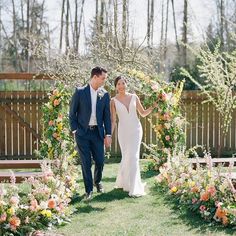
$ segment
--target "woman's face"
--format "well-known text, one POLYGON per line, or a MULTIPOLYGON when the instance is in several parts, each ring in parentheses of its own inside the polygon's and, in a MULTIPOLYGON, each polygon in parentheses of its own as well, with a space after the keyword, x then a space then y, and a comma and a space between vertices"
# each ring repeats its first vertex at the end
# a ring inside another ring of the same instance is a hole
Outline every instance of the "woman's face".
POLYGON ((122 78, 117 82, 116 89, 118 92, 125 92, 127 87, 127 84, 123 78, 122 78))

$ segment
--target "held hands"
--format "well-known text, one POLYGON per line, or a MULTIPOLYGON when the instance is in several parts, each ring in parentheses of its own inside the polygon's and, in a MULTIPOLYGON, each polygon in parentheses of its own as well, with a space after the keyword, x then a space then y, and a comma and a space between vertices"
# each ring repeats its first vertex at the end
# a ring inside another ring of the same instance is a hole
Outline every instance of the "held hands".
POLYGON ((104 140, 105 147, 108 148, 110 147, 112 142, 112 138, 110 136, 106 136, 104 140))

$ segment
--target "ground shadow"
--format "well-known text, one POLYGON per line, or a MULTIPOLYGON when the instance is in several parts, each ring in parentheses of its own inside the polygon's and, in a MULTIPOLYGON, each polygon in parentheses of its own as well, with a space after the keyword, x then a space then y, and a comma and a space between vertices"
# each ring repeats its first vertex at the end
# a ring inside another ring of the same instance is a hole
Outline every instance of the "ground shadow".
POLYGON ((85 204, 81 204, 77 209, 76 213, 89 213, 93 211, 100 212, 104 211, 105 209, 105 207, 101 208, 97 207, 94 207, 88 203, 91 203, 89 202, 85 204))
POLYGON ((115 184, 116 178, 117 177, 103 177, 102 180, 102 182, 114 182, 115 184))
POLYGON ((91 200, 93 201, 104 202, 108 202, 116 200, 121 200, 125 198, 129 197, 127 192, 125 192, 121 189, 114 189, 109 192, 106 192, 102 194, 97 195, 91 200))
POLYGON ((146 179, 151 178, 154 176, 158 175, 159 172, 153 170, 150 170, 146 171, 141 171, 141 175, 142 179, 146 179))

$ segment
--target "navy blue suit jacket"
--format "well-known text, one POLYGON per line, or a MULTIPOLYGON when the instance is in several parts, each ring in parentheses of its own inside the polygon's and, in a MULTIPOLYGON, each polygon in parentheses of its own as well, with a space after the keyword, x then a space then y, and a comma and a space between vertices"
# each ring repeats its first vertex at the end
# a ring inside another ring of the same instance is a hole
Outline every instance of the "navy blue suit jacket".
MULTIPOLYGON (((76 130, 76 134, 82 136, 86 134, 88 127, 92 110, 90 88, 90 84, 80 88, 76 88, 71 100, 69 116, 70 126, 72 131, 76 130)), ((96 111, 96 115, 99 133, 102 139, 107 135, 111 135, 111 126, 110 103, 110 98, 109 93, 105 91, 104 95, 101 97, 97 97, 96 111)))

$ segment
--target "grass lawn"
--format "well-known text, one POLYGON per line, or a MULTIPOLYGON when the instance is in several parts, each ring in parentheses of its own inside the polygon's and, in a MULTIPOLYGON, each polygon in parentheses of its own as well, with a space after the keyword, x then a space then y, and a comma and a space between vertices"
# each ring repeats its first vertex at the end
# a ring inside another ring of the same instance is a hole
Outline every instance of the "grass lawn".
MULTIPOLYGON (((106 163, 104 170, 103 182, 106 193, 100 194, 95 193, 92 200, 88 203, 84 202, 81 196, 76 203, 71 206, 79 210, 73 215, 71 224, 64 226, 53 231, 54 235, 58 235, 75 236, 79 235, 90 236, 124 235, 135 236, 147 235, 148 236, 173 236, 204 235, 210 235, 214 236, 225 235, 233 235, 234 231, 231 229, 226 229, 220 226, 212 226, 204 222, 201 218, 191 214, 192 213, 182 213, 167 201, 162 194, 155 190, 154 183, 155 172, 142 172, 142 180, 147 183, 146 189, 147 191, 147 195, 140 198, 130 198, 126 192, 113 188, 118 168, 118 163, 106 163)), ((82 195, 84 191, 83 185, 81 181, 80 195, 82 195)), ((141 161, 141 165, 143 168, 145 164, 145 160, 141 161)))

